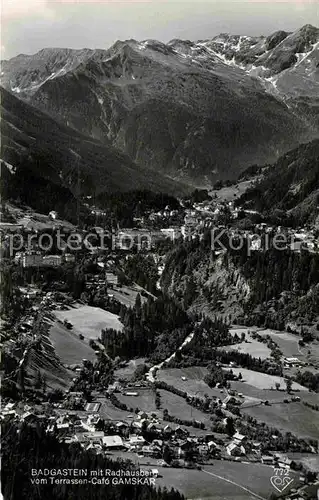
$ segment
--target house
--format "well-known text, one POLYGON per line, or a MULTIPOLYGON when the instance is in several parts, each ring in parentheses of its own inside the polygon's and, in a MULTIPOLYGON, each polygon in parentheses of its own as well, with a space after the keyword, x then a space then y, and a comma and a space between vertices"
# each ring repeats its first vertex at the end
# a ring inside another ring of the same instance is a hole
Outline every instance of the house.
POLYGON ((94 425, 93 426, 97 425, 100 421, 101 420, 99 415, 93 414, 91 415, 89 415, 87 419, 87 423, 90 425, 94 425))
POLYGON ((149 445, 151 446, 146 445, 141 448, 141 452, 144 456, 153 457, 159 457, 161 454, 161 449, 155 446, 149 445))
POLYGON ((129 444, 132 448, 139 449, 144 445, 146 441, 145 440, 142 436, 132 435, 131 435, 129 439, 129 444))
POLYGON ((64 257, 65 262, 70 263, 76 262, 75 261, 75 255, 70 253, 66 253, 65 252, 64 257))
POLYGON ((179 444, 179 448, 184 451, 187 450, 191 449, 193 445, 191 441, 189 440, 184 440, 186 441, 181 441, 179 444))
POLYGON ((221 451, 221 447, 215 442, 211 440, 211 441, 208 442, 208 447, 210 451, 216 450, 221 451))
MULTIPOLYGON (((81 398, 82 396, 82 392, 78 392, 73 391, 69 392, 68 397, 71 398, 81 398)), ((77 367, 78 367, 78 365, 74 365, 77 367)))
POLYGON ((156 447, 162 448, 163 444, 163 441, 159 439, 154 439, 152 443, 153 445, 154 446, 158 446, 156 447))
POLYGON ((237 444, 233 442, 232 442, 226 446, 226 451, 229 456, 240 456, 245 455, 246 452, 244 447, 237 444))
POLYGON ((237 404, 237 401, 233 396, 229 395, 223 400, 222 405, 222 406, 225 410, 226 409, 228 404, 237 404))
POLYGON ((107 392, 110 393, 114 392, 118 392, 120 391, 122 387, 120 383, 120 382, 117 381, 115 382, 114 383, 109 385, 107 389, 107 392))
POLYGON ((148 431, 157 431, 157 425, 154 423, 150 423, 149 425, 148 423, 147 430, 148 431))
POLYGON ((284 358, 284 362, 290 366, 294 367, 295 366, 301 366, 299 365, 303 364, 298 358, 294 357, 286 357, 288 358, 284 358))
POLYGON ((92 450, 90 451, 95 451, 97 453, 101 453, 102 451, 102 447, 101 445, 96 443, 94 444, 95 443, 90 443, 85 449, 87 450, 85 451, 92 450))
POLYGON ((67 421, 67 423, 61 423, 57 424, 57 427, 56 425, 58 431, 60 432, 64 432, 69 430, 70 429, 70 425, 67 421))
POLYGON ((122 430, 126 429, 127 427, 128 429, 128 424, 125 422, 119 421, 121 422, 117 422, 116 425, 117 429, 122 430))
POLYGON ((21 420, 22 420, 29 423, 34 422, 38 419, 37 418, 35 414, 29 411, 28 411, 21 415, 21 420))
POLYGON ((62 262, 62 256, 60 255, 48 255, 43 257, 43 265, 46 266, 53 267, 57 267, 61 266, 62 262))
POLYGON ((93 443, 101 443, 103 439, 104 435, 104 432, 102 431, 96 431, 92 432, 89 432, 85 433, 87 440, 93 443))
POLYGON ((279 460, 278 461, 279 468, 280 467, 287 469, 290 469, 291 465, 293 461, 293 460, 286 458, 285 459, 279 460))
POLYGON ((171 434, 172 432, 172 427, 170 425, 166 425, 163 430, 164 433, 167 434, 171 434))
POLYGON ((13 409, 15 405, 15 403, 10 402, 8 403, 7 403, 3 409, 4 410, 8 411, 13 409))
POLYGON ((185 429, 181 428, 183 427, 177 426, 174 432, 175 432, 175 435, 177 438, 180 437, 182 438, 188 436, 189 434, 189 432, 185 429))
POLYGON ((3 231, 4 233, 11 232, 21 232, 21 229, 22 231, 24 227, 22 224, 18 224, 6 222, 0 222, 0 231, 3 231))
POLYGON ((1 413, 1 419, 8 418, 15 418, 17 415, 16 411, 12 409, 13 410, 3 410, 1 413))
POLYGON ((208 445, 206 445, 202 444, 204 445, 199 445, 198 450, 201 455, 207 455, 209 451, 209 449, 208 445))
POLYGON ((22 295, 26 298, 28 299, 32 299, 36 298, 40 291, 40 290, 34 287, 19 287, 19 290, 22 295))
POLYGON ((105 277, 108 284, 113 285, 118 285, 118 275, 117 277, 114 273, 108 272, 106 272, 105 277))
POLYGON ((58 214, 57 211, 52 210, 52 211, 49 212, 49 218, 53 220, 56 220, 58 218, 58 214))
POLYGON ((29 252, 31 253, 24 253, 20 259, 20 263, 21 263, 23 268, 34 267, 39 267, 43 265, 43 258, 41 254, 39 253, 33 253, 29 252))
POLYGON ((272 456, 263 456, 262 455, 261 460, 263 464, 273 465, 274 463, 274 457, 272 456))
POLYGON ((56 424, 61 424, 68 423, 69 421, 69 419, 67 415, 63 415, 59 416, 56 420, 56 424))
POLYGON ((86 433, 76 433, 74 437, 75 437, 75 441, 79 443, 83 446, 88 443, 89 440, 88 439, 86 433))
POLYGON ((155 477, 160 477, 159 474, 159 473, 158 469, 151 469, 151 471, 150 471, 152 476, 155 477))
POLYGON ((256 452, 260 450, 261 444, 260 442, 254 442, 253 444, 252 442, 252 447, 254 452, 256 452))
POLYGON ((232 438, 233 440, 234 441, 239 444, 240 443, 244 440, 246 439, 245 435, 240 434, 237 430, 236 432, 233 436, 232 438))
POLYGON ((139 411, 138 414, 138 418, 141 419, 146 419, 148 417, 147 413, 143 411, 139 411))
POLYGON ((163 235, 167 238, 168 238, 172 241, 174 241, 176 239, 177 239, 182 236, 182 232, 180 228, 178 227, 172 227, 168 228, 165 228, 160 230, 163 235))
POLYGON ((136 421, 135 420, 132 424, 132 426, 135 430, 136 431, 141 431, 142 429, 142 424, 143 426, 142 422, 136 421))
POLYGON ((104 436, 102 439, 103 446, 107 449, 121 449, 125 447, 124 442, 123 444, 122 438, 118 435, 113 435, 111 436, 104 436))
POLYGON ((64 439, 64 443, 67 444, 71 444, 77 442, 77 438, 76 440, 75 436, 71 437, 67 437, 64 439))

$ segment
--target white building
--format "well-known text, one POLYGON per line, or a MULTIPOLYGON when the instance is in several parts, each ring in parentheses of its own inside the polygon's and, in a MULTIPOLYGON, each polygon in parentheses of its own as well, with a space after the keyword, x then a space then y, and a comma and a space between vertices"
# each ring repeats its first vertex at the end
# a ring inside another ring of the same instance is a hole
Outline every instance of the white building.
POLYGON ((177 227, 170 227, 172 228, 167 228, 161 229, 161 233, 171 240, 172 241, 176 240, 177 239, 182 236, 182 232, 181 228, 177 227))
POLYGON ((107 272, 105 274, 106 280, 108 284, 117 285, 118 285, 118 276, 113 273, 107 272))
POLYGON ((103 445, 106 449, 119 449, 124 447, 125 446, 122 439, 119 435, 113 435, 111 436, 107 436, 103 437, 102 441, 103 445))
POLYGON ((60 255, 49 255, 43 257, 43 265, 46 266, 57 267, 61 265, 62 263, 62 256, 60 255))
POLYGON ((41 254, 39 253, 32 252, 28 253, 23 253, 20 259, 20 263, 21 263, 23 268, 34 267, 39 267, 43 265, 43 258, 41 254))
POLYGON ((49 216, 52 220, 56 220, 58 218, 58 214, 57 211, 51 211, 49 212, 49 216))

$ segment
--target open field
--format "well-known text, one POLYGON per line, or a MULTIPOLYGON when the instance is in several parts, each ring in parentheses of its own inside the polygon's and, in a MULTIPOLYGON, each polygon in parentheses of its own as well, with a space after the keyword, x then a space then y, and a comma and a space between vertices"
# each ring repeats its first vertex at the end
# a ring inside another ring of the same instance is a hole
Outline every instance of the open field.
POLYGON ((287 453, 288 458, 297 462, 300 462, 305 465, 308 469, 312 471, 317 472, 319 471, 319 455, 317 454, 313 454, 293 453, 287 453))
POLYGON ((308 371, 315 373, 319 368, 319 341, 315 340, 309 344, 302 347, 298 344, 300 337, 286 331, 279 331, 271 329, 261 329, 257 327, 234 326, 229 330, 233 336, 236 332, 239 337, 244 332, 249 343, 241 343, 221 348, 227 350, 235 350, 250 354, 255 357, 259 357, 263 359, 270 357, 270 351, 266 345, 261 343, 256 340, 252 339, 250 332, 255 331, 260 335, 264 337, 269 336, 279 347, 283 354, 283 358, 294 357, 305 363, 305 366, 284 368, 284 372, 285 376, 295 376, 299 369, 301 372, 308 371))
MULTIPOLYGON (((254 398, 260 400, 276 401, 281 402, 287 398, 287 393, 283 390, 278 391, 276 390, 265 389, 261 389, 243 382, 239 381, 231 381, 231 389, 235 390, 239 393, 241 393, 248 398, 254 398)), ((283 389, 285 388, 285 385, 280 388, 283 389)))
POLYGON ((242 412, 255 418, 260 422, 264 422, 271 427, 279 429, 285 432, 289 431, 298 436, 298 437, 307 438, 319 439, 319 423, 318 412, 306 407, 300 402, 288 403, 290 404, 281 403, 277 403, 270 406, 259 406, 248 408, 242 408, 242 412))
MULTIPOLYGON (((298 343, 300 337, 291 333, 287 332, 281 332, 274 330, 270 329, 266 329, 257 332, 263 336, 269 335, 279 346, 282 351, 285 357, 295 357, 303 361, 310 362, 314 364, 315 366, 319 366, 319 341, 316 340, 302 347, 298 343)), ((307 366, 303 369, 311 371, 311 367, 307 366)))
POLYGON ((218 201, 234 201, 234 199, 238 198, 250 188, 254 181, 255 180, 249 180, 245 181, 241 181, 231 186, 221 188, 220 190, 213 190, 208 194, 214 198, 218 201))
POLYGON ((266 359, 270 357, 271 352, 267 345, 262 343, 257 340, 252 338, 251 333, 254 328, 245 327, 241 327, 239 326, 230 328, 230 333, 233 337, 236 333, 240 337, 242 333, 245 333, 245 342, 242 342, 228 346, 219 348, 220 349, 228 351, 233 350, 243 353, 248 354, 256 358, 266 359))
MULTIPOLYGON (((261 373, 243 368, 232 368, 232 370, 235 375, 242 374, 242 381, 246 383, 259 389, 275 389, 275 384, 280 383, 281 388, 285 388, 286 386, 285 382, 283 377, 261 373)), ((292 390, 307 391, 309 390, 297 383, 293 382, 292 386, 292 390)), ((231 369, 225 368, 223 370, 229 370, 231 369)), ((244 387, 243 390, 244 393, 244 387)))
POLYGON ((101 334, 101 329, 110 328, 120 331, 123 329, 123 324, 121 323, 116 315, 97 307, 93 307, 85 305, 80 305, 65 311, 56 310, 54 313, 58 319, 62 321, 66 320, 70 322, 77 334, 81 334, 88 339, 98 339, 101 334))
POLYGON ((83 358, 92 361, 94 361, 96 357, 93 349, 85 341, 80 339, 78 334, 72 330, 68 330, 64 325, 56 321, 52 323, 49 333, 50 339, 56 354, 58 356, 62 363, 70 365, 73 364, 81 363, 83 358))
POLYGON ((210 397, 218 397, 222 399, 225 397, 218 389, 212 389, 202 380, 208 372, 206 367, 197 366, 178 369, 177 368, 169 369, 162 369, 158 370, 156 377, 158 381, 162 381, 181 390, 186 392, 191 395, 197 395, 202 398, 206 394, 210 397), (182 380, 182 376, 186 378, 186 380, 182 380))
POLYGON ((126 366, 122 368, 118 368, 114 373, 114 377, 119 380, 120 379, 131 380, 133 375, 135 371, 138 366, 145 363, 145 358, 137 358, 139 359, 134 359, 129 361, 126 366))
POLYGON ((169 414, 178 418, 189 420, 196 420, 205 424, 206 428, 210 429, 211 422, 208 415, 193 407, 187 404, 187 403, 183 398, 165 390, 159 390, 161 397, 161 409, 156 411, 161 418, 163 414, 163 410, 167 409, 169 414))
MULTIPOLYGON (((214 465, 204 466, 202 470, 190 470, 165 468, 156 466, 161 476, 156 482, 157 486, 161 486, 174 487, 183 493, 187 499, 226 500, 266 500, 274 490, 270 482, 270 478, 273 474, 273 468, 258 464, 250 464, 221 461, 215 461, 214 465)), ((295 475, 295 480, 290 487, 295 487, 299 476, 295 475)))
POLYGON ((129 408, 131 407, 135 410, 136 406, 140 410, 150 413, 156 411, 155 400, 155 392, 151 389, 130 388, 126 390, 129 392, 137 392, 139 396, 129 396, 122 394, 116 394, 117 397, 121 402, 126 404, 129 408))
MULTIPOLYGON (((309 392, 305 393, 300 394, 301 398, 301 400, 312 404, 315 405, 319 405, 319 393, 309 392)), ((318 414, 318 419, 319 417, 319 412, 318 414)))
POLYGON ((246 354, 250 354, 252 357, 257 358, 265 359, 270 358, 270 354, 271 352, 269 348, 265 344, 261 343, 256 340, 252 339, 247 336, 248 342, 244 342, 223 347, 219 347, 218 350, 223 350, 228 352, 231 351, 235 351, 246 354))
POLYGON ((27 214, 25 212, 18 209, 15 210, 11 209, 11 213, 16 217, 17 223, 34 230, 49 230, 59 226, 72 230, 76 229, 74 225, 67 221, 59 219, 52 219, 47 215, 42 214, 35 212, 31 209, 29 210, 27 214))
POLYGON ((136 299, 137 294, 138 296, 138 291, 133 289, 132 287, 123 286, 119 287, 118 286, 114 286, 111 292, 115 299, 119 302, 127 307, 133 307, 135 303, 136 299))
POLYGON ((110 400, 102 396, 94 398, 94 402, 98 402, 102 404, 101 405, 98 413, 100 414, 101 418, 108 420, 120 421, 124 420, 128 422, 130 422, 134 419, 129 419, 128 416, 133 414, 130 412, 124 411, 117 408, 110 402, 110 400))
POLYGON ((133 284, 132 286, 114 286, 111 292, 116 300, 122 304, 128 307, 134 307, 137 295, 140 294, 142 302, 146 301, 148 296, 155 297, 137 284, 133 284), (143 296, 142 294, 143 291, 143 296))
POLYGON ((296 357, 303 360, 303 353, 299 349, 298 342, 300 339, 300 337, 287 332, 282 332, 270 329, 263 330, 258 330, 258 334, 265 337, 268 335, 276 342, 283 353, 284 357, 296 357))

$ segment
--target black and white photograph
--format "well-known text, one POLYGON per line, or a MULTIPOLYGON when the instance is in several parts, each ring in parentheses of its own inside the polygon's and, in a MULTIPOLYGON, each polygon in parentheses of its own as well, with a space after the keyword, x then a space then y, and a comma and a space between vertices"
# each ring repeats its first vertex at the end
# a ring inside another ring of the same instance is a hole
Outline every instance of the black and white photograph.
POLYGON ((0 343, 1 500, 319 500, 319 0, 0 0, 0 343))

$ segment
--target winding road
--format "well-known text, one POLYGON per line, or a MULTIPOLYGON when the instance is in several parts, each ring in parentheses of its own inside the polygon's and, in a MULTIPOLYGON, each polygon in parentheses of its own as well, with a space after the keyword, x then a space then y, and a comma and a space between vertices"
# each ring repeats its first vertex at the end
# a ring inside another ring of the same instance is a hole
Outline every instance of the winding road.
POLYGON ((169 363, 175 357, 177 352, 183 349, 186 345, 190 343, 194 336, 194 332, 193 332, 187 336, 179 348, 171 355, 166 359, 157 365, 154 365, 149 371, 146 375, 146 380, 147 380, 152 383, 156 382, 155 381, 155 377, 156 373, 157 370, 162 368, 162 367, 165 363, 169 363))

